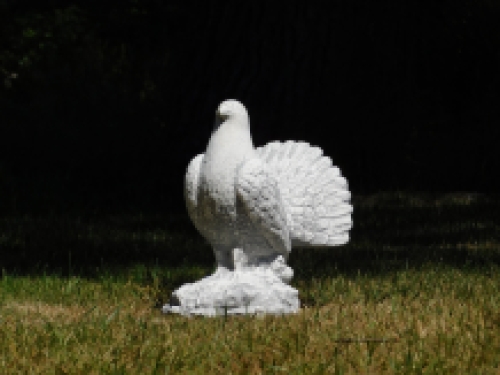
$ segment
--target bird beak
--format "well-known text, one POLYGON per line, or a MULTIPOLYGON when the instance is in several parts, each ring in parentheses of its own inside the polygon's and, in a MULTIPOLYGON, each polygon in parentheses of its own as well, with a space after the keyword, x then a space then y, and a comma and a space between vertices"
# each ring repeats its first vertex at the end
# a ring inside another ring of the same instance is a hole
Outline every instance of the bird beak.
POLYGON ((217 110, 215 114, 214 131, 218 129, 218 128, 224 121, 225 120, 223 115, 217 110))
POLYGON ((216 122, 220 124, 227 120, 229 117, 230 116, 226 113, 221 113, 218 109, 216 112, 216 122))
POLYGON ((223 114, 218 110, 220 109, 217 109, 216 114, 216 119, 221 120, 219 121, 224 121, 227 117, 228 116, 223 114))

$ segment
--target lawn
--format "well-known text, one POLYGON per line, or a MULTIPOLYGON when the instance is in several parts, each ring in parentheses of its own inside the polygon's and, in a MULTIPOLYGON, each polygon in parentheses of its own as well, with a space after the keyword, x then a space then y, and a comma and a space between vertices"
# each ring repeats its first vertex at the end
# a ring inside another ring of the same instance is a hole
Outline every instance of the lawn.
POLYGON ((0 218, 0 373, 97 374, 380 374, 500 374, 500 201, 498 197, 464 194, 417 194, 387 193, 370 196, 354 196, 354 225, 351 242, 342 248, 316 250, 296 249, 289 260, 296 273, 292 283, 299 290, 302 308, 298 314, 287 316, 247 316, 206 318, 163 315, 160 310, 172 291, 183 283, 196 280, 213 270, 213 254, 184 216, 174 217, 155 215, 16 216, 0 218))

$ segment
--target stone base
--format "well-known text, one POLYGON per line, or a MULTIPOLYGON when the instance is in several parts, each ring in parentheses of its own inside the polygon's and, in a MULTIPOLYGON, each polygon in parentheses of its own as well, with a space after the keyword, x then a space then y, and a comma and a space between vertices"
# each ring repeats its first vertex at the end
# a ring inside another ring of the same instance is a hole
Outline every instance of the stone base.
POLYGON ((247 267, 230 271, 221 267, 212 275, 204 278, 194 283, 186 284, 173 292, 170 304, 165 305, 162 310, 165 313, 176 313, 184 315, 196 315, 211 316, 237 314, 283 314, 296 313, 299 309, 300 304, 297 290, 284 283, 280 277, 270 267, 247 267))

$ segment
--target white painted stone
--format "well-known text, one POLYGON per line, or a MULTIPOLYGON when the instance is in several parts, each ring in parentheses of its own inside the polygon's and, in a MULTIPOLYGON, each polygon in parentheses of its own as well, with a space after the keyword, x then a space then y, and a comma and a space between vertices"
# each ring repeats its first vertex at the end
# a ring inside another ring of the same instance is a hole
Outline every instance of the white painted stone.
POLYGON ((188 213, 195 226, 213 248, 217 264, 215 273, 194 283, 184 285, 172 293, 171 302, 162 308, 165 313, 211 316, 225 314, 283 314, 297 312, 300 306, 297 290, 288 285, 293 276, 293 271, 286 263, 292 246, 311 247, 325 247, 345 244, 349 239, 348 232, 352 226, 350 196, 345 178, 341 176, 338 168, 332 165, 330 158, 323 156, 323 151, 304 142, 273 142, 256 149, 253 144, 250 133, 249 117, 244 106, 236 100, 227 100, 220 104, 216 113, 216 124, 205 153, 196 156, 188 165, 185 182, 185 196, 188 213))

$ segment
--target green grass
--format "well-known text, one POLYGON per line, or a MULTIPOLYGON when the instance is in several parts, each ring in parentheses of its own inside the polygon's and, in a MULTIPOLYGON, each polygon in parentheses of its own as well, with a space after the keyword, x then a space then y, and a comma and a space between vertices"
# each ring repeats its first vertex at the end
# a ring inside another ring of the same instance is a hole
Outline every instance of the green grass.
POLYGON ((101 218, 21 217, 0 219, 1 266, 0 293, 0 373, 165 374, 472 374, 500 374, 500 276, 499 199, 481 197, 471 202, 467 197, 451 195, 380 194, 372 197, 355 197, 354 229, 351 244, 337 249, 312 250, 296 249, 289 260, 296 273, 293 284, 299 291, 303 307, 299 314, 280 317, 251 317, 190 318, 163 315, 159 310, 174 289, 185 282, 193 281, 211 272, 213 260, 210 249, 182 217, 175 220, 158 216, 121 216, 101 218))

